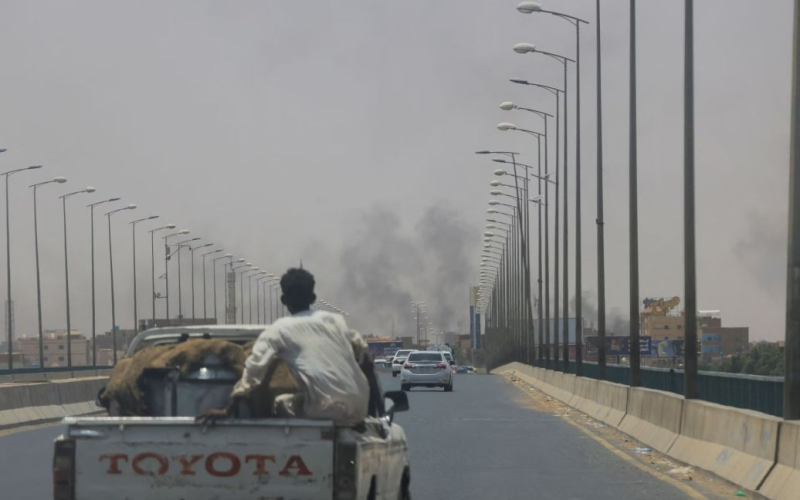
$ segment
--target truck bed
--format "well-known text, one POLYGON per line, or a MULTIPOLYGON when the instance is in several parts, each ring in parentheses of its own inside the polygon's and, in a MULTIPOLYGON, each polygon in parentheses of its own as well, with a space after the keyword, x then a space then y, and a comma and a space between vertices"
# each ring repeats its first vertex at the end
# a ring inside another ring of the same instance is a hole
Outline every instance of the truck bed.
POLYGON ((60 439, 74 441, 74 473, 72 484, 75 499, 86 500, 116 499, 137 500, 182 499, 186 500, 273 499, 331 499, 334 491, 334 454, 336 450, 336 429, 333 422, 299 419, 227 420, 210 427, 198 425, 192 417, 83 417, 64 419, 68 430, 60 439))

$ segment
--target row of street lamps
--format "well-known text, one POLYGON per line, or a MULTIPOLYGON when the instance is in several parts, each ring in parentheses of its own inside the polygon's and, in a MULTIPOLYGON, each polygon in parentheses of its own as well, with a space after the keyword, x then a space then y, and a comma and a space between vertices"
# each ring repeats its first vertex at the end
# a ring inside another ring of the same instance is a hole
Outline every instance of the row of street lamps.
MULTIPOLYGON (((574 65, 576 83, 574 109, 576 119, 574 156, 575 194, 574 262, 575 374, 582 375, 582 336, 581 151, 581 26, 589 23, 575 16, 545 9, 537 2, 524 1, 516 9, 523 14, 549 14, 569 22, 576 30, 575 58, 542 50, 529 43, 518 43, 512 49, 519 54, 540 54, 558 61, 563 67, 562 88, 521 79, 511 79, 511 83, 539 88, 555 96, 555 164, 552 170, 547 150, 550 133, 548 121, 554 116, 541 109, 520 106, 512 102, 504 102, 499 107, 506 111, 519 110, 535 114, 543 119, 543 132, 521 128, 511 123, 499 123, 498 130, 523 132, 536 138, 538 160, 535 167, 517 162, 518 153, 506 151, 481 151, 477 153, 503 156, 493 161, 511 166, 511 171, 497 170, 494 174, 514 178, 514 184, 491 181, 493 196, 508 196, 517 202, 512 205, 492 200, 488 211, 491 215, 507 217, 510 223, 491 218, 487 222, 480 274, 479 308, 485 312, 487 326, 507 330, 510 336, 506 359, 539 363, 543 366, 569 371, 569 260, 570 231, 569 224, 569 67, 574 65), (529 237, 528 203, 538 204, 539 236, 538 298, 530 294, 529 237), (550 331, 550 280, 549 229, 550 183, 555 187, 553 302, 553 338, 550 331), (538 195, 531 198, 528 191, 528 179, 536 179, 538 195), (531 303, 537 303, 538 328, 532 327, 531 303), (496 209, 497 205, 510 207, 511 213, 496 209), (544 252, 542 253, 542 225, 544 223, 544 252), (533 335, 538 329, 538 346, 533 335), (559 345, 564 348, 559 356, 559 345), (558 226, 563 219, 563 229, 558 226), (559 255, 562 267, 559 271, 559 255)), ((684 226, 686 326, 685 341, 686 398, 697 398, 697 345, 694 219, 693 43, 693 1, 685 0, 686 16, 685 75, 685 141, 684 184, 685 222, 684 226)), ((630 0, 631 17, 630 106, 630 272, 631 386, 640 385, 639 332, 638 217, 636 146, 635 0, 630 0)), ((603 187, 603 161, 600 20, 600 0, 596 0, 597 114, 597 216, 598 360, 599 378, 605 378, 606 352, 603 187)))
MULTIPOLYGON (((165 301, 165 318, 170 321, 169 278, 169 261, 176 256, 178 261, 178 313, 179 323, 183 318, 183 306, 181 270, 181 254, 183 249, 188 249, 191 256, 191 318, 196 320, 195 267, 195 251, 202 249, 209 249, 199 255, 202 260, 203 304, 203 318, 208 319, 206 276, 207 257, 224 252, 223 248, 211 249, 214 243, 194 243, 201 241, 199 237, 186 238, 171 244, 171 238, 189 235, 189 230, 174 231, 177 226, 172 223, 148 230, 151 237, 151 266, 152 320, 156 322, 156 300, 162 297, 165 301), (165 251, 165 295, 156 292, 156 273, 155 238, 157 233, 169 230, 169 234, 162 237, 165 251)), ((238 269, 241 290, 239 323, 244 323, 244 278, 248 278, 248 322, 253 323, 254 319, 260 324, 267 321, 268 311, 270 322, 283 315, 284 311, 278 300, 279 294, 272 291, 279 285, 279 279, 272 274, 262 271, 241 259, 236 260, 232 254, 226 254, 211 259, 213 271, 213 314, 219 321, 217 294, 217 265, 219 261, 228 260, 230 270, 238 269), (257 287, 256 318, 253 317, 252 287, 255 282, 257 287), (262 290, 265 296, 263 302, 261 298, 262 290), (234 268, 234 263, 242 266, 234 268)), ((12 307, 11 240, 9 200, 9 177, 21 172, 41 169, 40 164, 0 173, 5 179, 6 199, 7 304, 6 308, 8 359, 8 368, 13 370, 14 320, 12 307)), ((70 299, 67 200, 80 195, 93 193, 97 190, 90 185, 82 189, 68 192, 58 197, 62 202, 64 254, 66 321, 66 348, 67 366, 72 368, 72 320, 70 299)), ((38 212, 37 198, 39 189, 49 184, 63 184, 68 180, 62 176, 30 185, 33 195, 34 234, 36 277, 39 363, 44 366, 44 344, 40 263, 39 259, 38 212)), ((138 208, 136 204, 127 204, 107 211, 109 265, 110 271, 111 329, 113 361, 117 361, 117 328, 112 226, 112 215, 138 208)), ((88 204, 90 216, 91 262, 92 367, 97 365, 96 331, 95 226, 95 208, 105 204, 118 202, 121 198, 108 198, 88 204)), ((128 223, 132 230, 133 310, 134 329, 138 330, 139 320, 136 245, 136 229, 139 224, 158 219, 158 214, 132 220, 128 223)), ((232 311, 226 319, 235 324, 236 304, 230 301, 236 294, 226 297, 226 311, 232 311)), ((319 307, 347 314, 323 300, 319 307)), ((0 153, 5 152, 5 148, 0 148, 0 153)))

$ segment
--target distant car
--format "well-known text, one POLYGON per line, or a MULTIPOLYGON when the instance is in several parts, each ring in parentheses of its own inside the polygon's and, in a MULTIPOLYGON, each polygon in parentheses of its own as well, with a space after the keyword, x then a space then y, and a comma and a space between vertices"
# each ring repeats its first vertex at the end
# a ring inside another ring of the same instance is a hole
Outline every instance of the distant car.
POLYGON ((403 365, 409 353, 414 352, 413 348, 408 350, 398 350, 392 360, 392 376, 397 377, 400 373, 403 365))
POLYGON ((464 365, 459 365, 456 371, 458 373, 469 373, 468 366, 464 365))
POLYGON ((401 374, 401 389, 408 392, 413 386, 436 387, 443 387, 445 392, 453 391, 454 373, 443 353, 435 351, 415 351, 410 353, 402 367, 401 374))
POLYGON ((468 373, 473 373, 475 372, 475 368, 472 366, 468 366, 468 373))
POLYGON ((374 361, 374 366, 377 367, 382 368, 386 368, 391 366, 391 362, 384 359, 377 359, 375 360, 374 361))
POLYGON ((456 372, 456 363, 452 355, 452 353, 446 351, 442 351, 442 355, 443 354, 447 360, 447 361, 450 366, 452 371, 456 372))

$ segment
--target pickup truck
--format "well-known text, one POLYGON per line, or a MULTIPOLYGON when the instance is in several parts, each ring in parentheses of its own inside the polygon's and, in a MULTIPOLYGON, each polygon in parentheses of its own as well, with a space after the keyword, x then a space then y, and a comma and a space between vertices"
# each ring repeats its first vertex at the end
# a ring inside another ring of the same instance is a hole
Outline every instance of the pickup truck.
MULTIPOLYGON (((369 405, 374 411, 360 425, 345 427, 336 425, 333 421, 292 418, 231 418, 208 425, 196 422, 193 414, 203 409, 180 399, 183 392, 195 392, 204 382, 213 389, 226 382, 208 375, 213 369, 203 369, 207 378, 175 382, 176 393, 167 416, 130 417, 114 416, 65 418, 66 431, 56 439, 53 463, 54 500, 99 500, 114 499, 137 500, 203 500, 256 499, 262 500, 325 499, 343 500, 348 499, 410 499, 410 475, 405 432, 394 420, 394 413, 408 409, 407 395, 400 391, 386 392, 387 405, 369 405)), ((242 343, 255 338, 261 330, 215 326, 156 329, 141 333, 130 347, 128 356, 148 345, 198 338, 223 338, 242 343)), ((214 403, 202 398, 191 398, 208 406, 214 403)))

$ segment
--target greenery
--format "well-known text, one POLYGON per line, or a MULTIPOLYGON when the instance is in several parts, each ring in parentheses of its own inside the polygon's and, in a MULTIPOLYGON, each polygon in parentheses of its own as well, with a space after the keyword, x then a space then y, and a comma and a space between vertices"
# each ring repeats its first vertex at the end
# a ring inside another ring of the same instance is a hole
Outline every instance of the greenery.
POLYGON ((728 357, 711 362, 700 362, 699 369, 705 371, 713 371, 768 376, 784 376, 784 355, 777 345, 763 342, 757 344, 745 353, 728 357))

